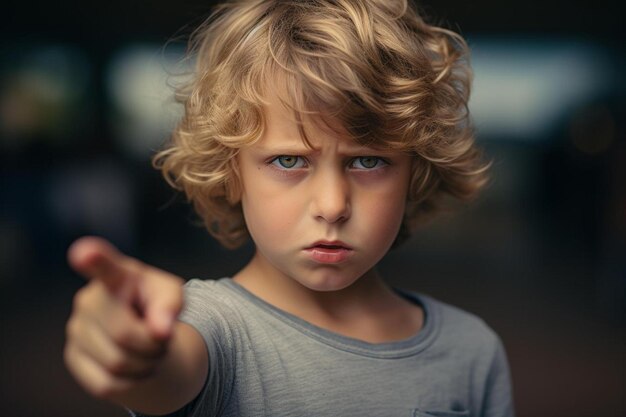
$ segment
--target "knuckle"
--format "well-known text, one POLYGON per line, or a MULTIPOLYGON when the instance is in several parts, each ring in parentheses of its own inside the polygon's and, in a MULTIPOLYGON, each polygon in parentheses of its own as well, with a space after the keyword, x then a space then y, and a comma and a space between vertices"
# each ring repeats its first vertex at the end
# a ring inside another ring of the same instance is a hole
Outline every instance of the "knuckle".
POLYGON ((97 282, 91 282, 79 290, 75 295, 73 299, 73 307, 74 311, 86 311, 93 307, 97 303, 98 299, 98 290, 99 290, 97 282))
POLYGON ((86 306, 88 302, 86 299, 88 297, 88 293, 86 288, 83 288, 76 293, 73 299, 73 310, 76 311, 81 311, 86 306))
POLYGON ((104 400, 108 400, 112 399, 117 392, 114 381, 112 377, 103 377, 100 381, 94 382, 86 387, 90 394, 98 399, 104 400))
POLYGON ((124 347, 131 347, 134 339, 134 335, 128 329, 124 328, 117 327, 111 329, 110 337, 116 345, 124 347))
POLYGON ((181 277, 176 276, 172 276, 176 285, 175 289, 176 295, 182 297, 183 295, 183 286, 185 282, 181 277))
POLYGON ((105 365, 105 368, 110 374, 118 376, 127 373, 130 367, 127 358, 122 355, 118 355, 109 360, 105 365))
POLYGON ((127 359, 122 359, 109 365, 111 366, 106 370, 115 378, 123 378, 136 380, 146 378, 152 375, 154 371, 155 365, 154 361, 134 361, 127 359))
POLYGON ((148 360, 157 362, 161 360, 165 355, 166 351, 166 347, 161 344, 154 344, 156 345, 146 346, 142 353, 144 357, 148 360))
POLYGON ((76 317, 71 317, 68 321, 65 328, 66 332, 66 339, 71 340, 75 338, 79 333, 79 329, 80 325, 79 320, 76 319, 76 317))
POLYGON ((75 315, 75 316, 70 317, 66 325, 66 341, 75 344, 81 345, 83 341, 89 340, 91 334, 90 327, 92 325, 91 320, 87 317, 79 316, 75 315))
POLYGON ((151 365, 147 365, 137 370, 133 376, 134 378, 139 380, 152 377, 155 373, 155 366, 151 365))
POLYGON ((168 283, 168 292, 173 300, 175 300, 182 305, 183 295, 184 293, 183 288, 184 280, 177 276, 173 275, 169 275, 167 278, 171 280, 168 283))
POLYGON ((63 359, 64 363, 69 370, 73 369, 74 357, 74 350, 71 345, 70 343, 66 343, 63 350, 63 359))
POLYGON ((177 292, 181 294, 182 294, 183 289, 182 287, 185 282, 184 279, 176 275, 170 274, 169 273, 169 277, 173 280, 171 281, 177 285, 177 292))
POLYGON ((148 271, 148 267, 146 264, 135 258, 130 257, 126 257, 122 260, 127 269, 131 270, 134 274, 140 276, 144 274, 148 271))

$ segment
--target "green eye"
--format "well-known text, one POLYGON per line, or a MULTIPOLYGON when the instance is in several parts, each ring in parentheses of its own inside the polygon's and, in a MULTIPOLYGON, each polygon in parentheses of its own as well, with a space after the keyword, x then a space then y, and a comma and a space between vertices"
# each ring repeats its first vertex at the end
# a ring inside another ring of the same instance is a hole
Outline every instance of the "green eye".
POLYGON ((275 165, 280 168, 290 169, 291 168, 299 168, 303 166, 302 158, 297 156, 283 155, 284 156, 279 156, 275 158, 271 163, 275 165))
POLYGON ((377 167, 381 164, 386 164, 381 158, 373 156, 366 156, 364 157, 359 157, 354 160, 353 164, 354 168, 361 169, 372 169, 377 167))

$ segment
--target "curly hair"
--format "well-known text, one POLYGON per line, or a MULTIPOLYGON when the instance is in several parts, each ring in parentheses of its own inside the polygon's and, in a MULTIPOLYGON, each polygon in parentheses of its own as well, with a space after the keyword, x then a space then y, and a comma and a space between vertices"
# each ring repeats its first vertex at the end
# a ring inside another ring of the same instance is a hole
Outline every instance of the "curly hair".
POLYGON ((195 58, 195 69, 188 82, 179 89, 177 96, 184 105, 184 114, 166 147, 154 156, 153 163, 173 187, 184 192, 209 231, 226 247, 238 247, 248 236, 240 202, 241 187, 236 155, 239 149, 260 139, 265 129, 264 105, 268 86, 281 78, 280 99, 295 115, 297 120, 313 116, 331 126, 339 124, 359 144, 411 153, 415 160, 403 222, 395 244, 407 239, 419 220, 438 211, 442 196, 448 195, 464 200, 471 199, 486 182, 488 165, 475 145, 467 106, 470 90, 471 75, 467 45, 461 36, 449 30, 426 23, 414 7, 404 0, 236 0, 218 6, 211 15, 191 36, 188 55, 195 58))

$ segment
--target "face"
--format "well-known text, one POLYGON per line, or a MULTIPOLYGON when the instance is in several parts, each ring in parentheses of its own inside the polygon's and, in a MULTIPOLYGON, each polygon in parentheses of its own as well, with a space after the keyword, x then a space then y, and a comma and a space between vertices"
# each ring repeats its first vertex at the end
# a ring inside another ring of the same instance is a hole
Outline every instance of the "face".
POLYGON ((273 103, 266 107, 267 126, 264 135, 258 143, 241 149, 238 156, 242 185, 242 206, 247 227, 256 245, 256 260, 265 279, 294 281, 312 290, 321 291, 333 291, 346 288, 372 269, 390 248, 402 223, 410 174, 411 158, 406 154, 382 151, 362 146, 348 139, 338 138, 336 134, 308 126, 307 131, 312 147, 308 147, 301 138, 296 124, 281 104, 273 103))

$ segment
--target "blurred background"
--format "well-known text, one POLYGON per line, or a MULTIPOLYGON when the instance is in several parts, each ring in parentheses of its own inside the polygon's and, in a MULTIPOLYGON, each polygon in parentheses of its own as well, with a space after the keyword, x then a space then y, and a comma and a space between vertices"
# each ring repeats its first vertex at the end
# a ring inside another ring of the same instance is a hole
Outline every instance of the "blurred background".
MULTIPOLYGON (((478 314, 502 336, 511 363, 517 412, 520 417, 625 417, 626 241, 626 99, 623 19, 616 2, 532 1, 518 2, 430 0, 420 3, 429 16, 466 35, 474 54, 475 83, 471 106, 480 142, 493 162, 493 182, 478 201, 445 214, 422 228, 408 244, 390 253, 381 266, 393 285, 424 292, 478 314)), ((221 249, 195 222, 191 208, 169 188, 149 164, 150 156, 166 138, 181 111, 172 99, 171 86, 185 67, 180 61, 188 34, 208 13, 213 1, 129 1, 89 2, 69 0, 50 2, 36 1, 5 4, 0 49, 0 416, 125 416, 123 410, 89 398, 73 381, 63 367, 64 324, 70 312, 73 295, 84 282, 65 265, 65 250, 74 239, 87 233, 106 237, 126 252, 182 276, 214 278, 233 274, 251 256, 250 246, 234 252, 221 249)))

